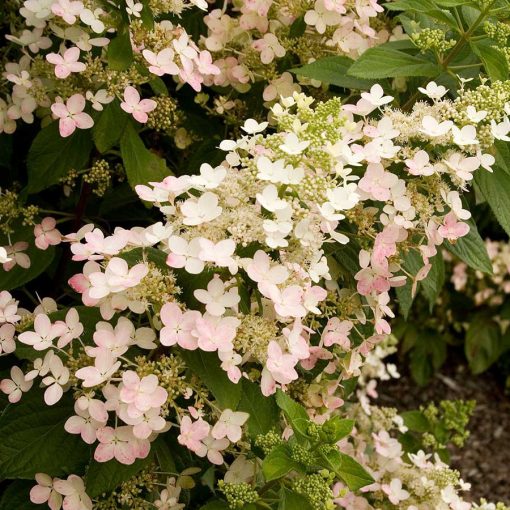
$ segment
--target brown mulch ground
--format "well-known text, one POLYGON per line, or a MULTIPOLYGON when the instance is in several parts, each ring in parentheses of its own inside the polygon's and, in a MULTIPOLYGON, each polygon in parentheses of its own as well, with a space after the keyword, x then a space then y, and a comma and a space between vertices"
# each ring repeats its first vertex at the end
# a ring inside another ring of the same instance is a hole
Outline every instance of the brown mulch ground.
POLYGON ((378 384, 379 404, 395 407, 401 410, 416 409, 420 405, 432 401, 438 402, 443 399, 453 399, 476 400, 477 404, 470 426, 471 435, 463 449, 454 451, 452 455, 452 466, 460 471, 464 480, 472 483, 471 496, 473 501, 478 501, 482 496, 491 501, 501 501, 510 506, 510 397, 504 394, 501 382, 496 380, 495 373, 488 372, 477 377, 472 376, 465 364, 451 364, 434 377, 429 385, 423 388, 418 387, 408 375, 403 375, 400 379, 378 384))

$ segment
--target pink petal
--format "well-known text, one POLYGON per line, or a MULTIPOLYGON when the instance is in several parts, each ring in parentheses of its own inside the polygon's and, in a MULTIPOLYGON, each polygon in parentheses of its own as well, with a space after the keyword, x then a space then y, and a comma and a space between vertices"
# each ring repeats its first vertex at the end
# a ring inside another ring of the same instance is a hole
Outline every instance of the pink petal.
POLYGON ((133 106, 137 105, 140 101, 140 96, 136 88, 135 88, 131 86, 127 86, 124 92, 124 97, 125 101, 128 105, 133 106))
POLYGON ((63 391, 61 386, 55 383, 50 386, 50 387, 46 389, 44 396, 44 401, 45 399, 46 404, 50 406, 53 405, 59 401, 63 395, 63 391))
POLYGON ((82 112, 85 107, 86 101, 82 94, 74 94, 68 99, 66 103, 68 111, 72 114, 76 114, 82 112))
POLYGON ((68 117, 66 118, 61 118, 59 122, 59 131, 61 136, 65 138, 73 134, 76 128, 76 124, 73 119, 72 119, 68 117))
POLYGON ((77 127, 81 129, 89 129, 93 127, 94 123, 94 122, 91 116, 86 113, 78 113, 80 114, 74 116, 73 118, 75 122, 77 127))

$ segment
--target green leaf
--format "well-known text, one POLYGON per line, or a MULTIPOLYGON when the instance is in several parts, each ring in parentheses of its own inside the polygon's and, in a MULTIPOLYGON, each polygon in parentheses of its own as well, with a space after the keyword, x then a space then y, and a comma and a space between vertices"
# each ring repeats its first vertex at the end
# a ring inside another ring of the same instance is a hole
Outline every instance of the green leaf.
POLYGON ((417 410, 412 410, 399 413, 402 418, 403 418, 404 424, 407 427, 412 431, 422 433, 429 431, 430 425, 427 419, 423 414, 423 413, 417 410))
POLYGON ((447 10, 440 9, 438 5, 441 2, 434 2, 430 0, 398 0, 394 2, 384 4, 384 6, 387 10, 394 11, 413 11, 424 14, 437 20, 457 30, 458 30, 458 25, 453 15, 447 10))
POLYGON ((500 50, 495 47, 491 46, 489 40, 482 40, 482 41, 471 43, 471 47, 476 55, 480 58, 484 65, 487 73, 492 81, 502 80, 503 81, 508 79, 509 71, 507 60, 504 54, 500 50))
POLYGON ((399 309, 405 320, 408 318, 414 299, 412 295, 412 282, 408 280, 404 286, 398 287, 395 288, 395 291, 399 305, 399 309))
POLYGON ((100 153, 104 153, 117 145, 129 119, 129 116, 120 107, 120 102, 116 99, 114 101, 106 106, 100 115, 93 128, 93 138, 97 149, 100 153))
POLYGON ((151 449, 153 449, 157 460, 158 465, 161 471, 168 472, 176 472, 177 470, 174 458, 172 454, 171 448, 169 444, 165 440, 165 435, 160 435, 154 442, 151 446, 151 449))
POLYGON ((478 186, 483 196, 490 206, 496 218, 505 231, 510 235, 510 175, 500 168, 495 166, 492 173, 481 170, 475 173, 475 182, 478 186))
POLYGON ((154 17, 151 9, 150 8, 149 1, 147 0, 141 0, 142 4, 143 4, 143 8, 140 14, 141 14, 141 19, 143 24, 150 30, 152 30, 154 26, 154 17))
POLYGON ((161 96, 168 96, 168 89, 164 81, 159 77, 156 76, 153 78, 148 82, 151 88, 156 95, 161 96))
POLYGON ((35 479, 27 481, 23 480, 18 480, 9 484, 2 494, 0 501, 0 510, 41 510, 42 506, 31 503, 29 494, 32 487, 36 485, 35 479))
MULTIPOLYGON (((510 174, 510 144, 504 141, 496 140, 494 144, 495 150, 495 155, 496 165, 506 172, 506 173, 510 174)), ((475 172, 475 176, 477 175, 475 172)))
POLYGON ((64 424, 68 418, 74 414, 74 401, 68 392, 58 403, 50 407, 43 402, 43 393, 38 389, 33 389, 23 396, 20 402, 8 406, 0 417, 0 432, 2 439, 0 443, 0 477, 5 478, 27 478, 32 479, 36 473, 41 472, 54 476, 61 476, 73 473, 80 473, 89 460, 90 450, 79 435, 70 434, 64 430, 64 424))
POLYGON ((264 459, 262 463, 262 471, 267 482, 283 477, 292 471, 302 471, 300 464, 295 461, 290 457, 289 448, 287 444, 283 444, 274 448, 264 459))
POLYGON ((227 408, 234 410, 236 409, 241 398, 242 388, 242 384, 235 384, 230 381, 225 371, 220 367, 220 363, 216 354, 207 352, 198 349, 195 351, 182 351, 182 356, 195 375, 199 377, 215 397, 220 407, 224 409, 227 408))
POLYGON ((344 454, 337 450, 333 450, 324 456, 325 463, 325 467, 333 470, 346 484, 350 490, 355 491, 374 482, 374 480, 368 472, 355 460, 349 456, 344 454))
POLYGON ((347 73, 353 62, 351 59, 341 56, 333 56, 320 59, 299 68, 291 69, 294 74, 345 88, 354 89, 368 89, 372 86, 374 82, 370 80, 365 80, 347 75, 347 73))
POLYGON ((294 21, 290 27, 289 33, 289 37, 291 38, 295 38, 300 37, 305 33, 306 27, 307 26, 305 21, 304 20, 304 15, 302 15, 294 20, 294 21))
POLYGON ((279 494, 279 503, 278 510, 312 510, 312 507, 309 501, 302 495, 288 489, 283 486, 279 494))
POLYGON ((446 344, 437 331, 427 329, 423 331, 420 331, 416 337, 416 341, 410 355, 410 367, 411 375, 418 385, 423 386, 428 383, 433 374, 442 366, 446 358, 446 344))
POLYGON ((95 497, 105 493, 110 493, 119 485, 133 477, 152 462, 152 455, 144 459, 137 459, 133 464, 129 465, 121 464, 117 460, 113 459, 107 462, 101 463, 92 460, 88 468, 86 475, 86 488, 87 494, 91 497, 95 497))
POLYGON ((435 65, 429 61, 423 58, 410 55, 401 51, 386 47, 382 45, 377 47, 369 49, 365 52, 359 58, 350 68, 348 74, 359 78, 374 79, 397 77, 422 76, 433 77, 440 74, 440 69, 435 65))
POLYGON ((465 354, 472 372, 475 374, 480 374, 489 368, 498 358, 502 351, 503 342, 501 332, 498 324, 490 318, 478 315, 470 322, 465 341, 465 354))
POLYGON ((479 234, 475 224, 472 220, 467 221, 470 227, 469 233, 465 236, 460 238, 454 243, 445 240, 444 244, 445 248, 472 268, 488 274, 492 274, 492 264, 488 255, 485 244, 479 234))
POLYGON ((129 32, 127 30, 118 34, 116 37, 112 39, 108 45, 108 50, 107 55, 109 68, 115 71, 122 71, 127 69, 133 61, 133 52, 129 32))
POLYGON ((119 257, 127 261, 129 266, 131 267, 141 262, 146 261, 151 262, 164 272, 169 272, 169 267, 166 263, 167 255, 161 250, 151 247, 146 247, 144 248, 135 248, 120 254, 119 257))
POLYGON ((263 396, 258 385, 243 378, 242 383, 242 393, 237 410, 251 414, 247 424, 248 434, 253 438, 260 434, 264 434, 268 432, 278 423, 279 413, 278 407, 273 396, 267 397, 263 396))
POLYGON ((29 149, 27 160, 28 178, 28 193, 37 193, 57 183, 70 169, 81 170, 86 166, 89 160, 89 156, 93 145, 90 130, 77 129, 71 136, 64 138, 60 136, 58 122, 53 122, 40 130, 29 149))
POLYGON ((14 266, 10 271, 0 270, 0 290, 11 290, 24 285, 34 279, 45 271, 49 267, 55 256, 56 250, 54 246, 50 246, 47 250, 41 250, 36 247, 34 243, 33 227, 29 226, 23 227, 14 227, 14 231, 10 236, 10 241, 5 237, 2 242, 1 247, 21 241, 29 241, 28 249, 24 251, 30 258, 31 263, 29 268, 25 269, 18 265, 14 266))
POLYGON ((473 4, 471 5, 476 5, 475 2, 472 2, 468 0, 435 0, 435 3, 443 7, 452 7, 463 6, 473 4))
POLYGON ((310 424, 310 420, 306 411, 305 408, 291 398, 279 389, 278 388, 276 395, 276 402, 278 406, 284 413, 295 433, 303 437, 308 437, 308 428, 310 424))
POLYGON ((200 506, 200 510, 228 510, 231 508, 230 507, 226 502, 217 500, 218 501, 212 501, 201 507, 200 506))
POLYGON ((433 1, 427 0, 396 0, 396 1, 384 4, 384 9, 391 11, 412 11, 425 12, 432 9, 437 8, 433 1))
POLYGON ((422 291, 429 302, 431 311, 438 297, 444 286, 445 280, 445 269, 443 257, 441 251, 438 249, 438 253, 430 259, 432 266, 426 278, 420 282, 422 287, 422 291))
POLYGON ((132 123, 128 123, 120 139, 120 147, 122 158, 130 186, 134 187, 138 184, 145 184, 151 181, 161 181, 171 173, 167 169, 165 161, 147 149, 135 129, 132 123))

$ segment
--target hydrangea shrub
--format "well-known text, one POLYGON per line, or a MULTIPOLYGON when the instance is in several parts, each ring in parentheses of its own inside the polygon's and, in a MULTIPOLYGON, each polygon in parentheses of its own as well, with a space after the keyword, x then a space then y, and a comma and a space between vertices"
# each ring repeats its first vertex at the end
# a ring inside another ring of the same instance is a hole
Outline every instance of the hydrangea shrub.
POLYGON ((510 223, 505 199, 510 103, 505 2, 390 2, 385 9, 374 0, 302 3, 246 2, 210 6, 207 2, 29 0, 4 6, 12 46, 21 48, 17 62, 5 51, 5 95, 0 106, 0 123, 9 187, 2 191, 0 325, 4 410, 0 418, 0 474, 13 481, 0 500, 0 508, 101 509, 327 509, 505 509, 505 505, 473 504, 463 494, 470 486, 448 464, 447 445, 463 445, 473 402, 446 402, 405 413, 375 405, 377 381, 399 376, 396 367, 384 359, 396 351, 391 325, 396 313, 408 314, 417 295, 434 304, 444 282, 443 250, 479 272, 492 273, 493 266, 470 209, 474 182, 504 229, 510 223), (24 173, 17 174, 17 135, 24 130, 33 135, 24 173))

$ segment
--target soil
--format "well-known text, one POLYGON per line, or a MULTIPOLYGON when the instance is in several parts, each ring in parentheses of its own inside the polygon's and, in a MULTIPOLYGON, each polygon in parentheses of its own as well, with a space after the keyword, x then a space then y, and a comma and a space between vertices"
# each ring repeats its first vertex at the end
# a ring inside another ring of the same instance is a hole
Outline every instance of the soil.
POLYGON ((476 502, 482 497, 494 502, 501 501, 510 506, 510 397, 505 393, 496 369, 477 376, 471 375, 467 366, 461 363, 451 363, 435 376, 427 387, 418 387, 408 374, 403 374, 400 379, 378 384, 379 404, 395 407, 401 410, 415 409, 421 405, 431 401, 437 402, 444 399, 453 399, 476 400, 477 405, 469 427, 471 434, 464 448, 452 450, 452 467, 459 470, 464 480, 471 483, 471 499, 476 502))

